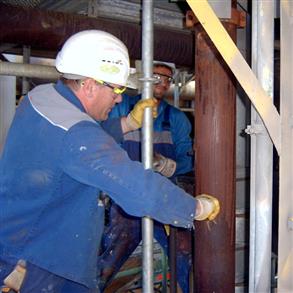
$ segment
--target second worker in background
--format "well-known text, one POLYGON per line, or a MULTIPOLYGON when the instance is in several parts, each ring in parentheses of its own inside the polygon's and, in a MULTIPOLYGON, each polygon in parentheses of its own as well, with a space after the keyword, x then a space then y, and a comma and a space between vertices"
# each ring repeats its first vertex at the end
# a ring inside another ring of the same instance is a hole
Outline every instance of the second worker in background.
MULTIPOLYGON (((193 170, 192 140, 190 139, 191 127, 189 120, 183 112, 177 108, 169 104, 165 99, 168 91, 173 81, 175 73, 175 68, 167 63, 159 62, 154 62, 153 72, 153 76, 156 80, 153 89, 153 97, 157 99, 158 103, 158 116, 154 121, 154 132, 153 136, 154 148, 153 169, 162 175, 168 178, 175 183, 178 176, 185 174, 193 170)), ((105 229, 102 248, 101 261, 102 270, 101 279, 101 289, 105 289, 124 263, 137 247, 141 240, 141 219, 127 215, 119 206, 112 201, 109 214, 109 222, 105 229)), ((189 274, 191 266, 191 236, 189 230, 181 229, 177 231, 178 238, 176 250, 177 276, 178 281, 181 288, 184 293, 189 293, 189 274)), ((141 161, 141 131, 137 130, 125 134, 122 146, 127 152, 130 158, 135 161, 141 161)), ((141 94, 133 97, 124 94, 122 102, 116 105, 111 112, 109 116, 113 118, 121 117, 127 115, 133 108, 136 103, 141 99, 141 94)), ((166 253, 168 253, 168 237, 163 225, 155 221, 154 224, 154 237, 160 244, 166 253)))

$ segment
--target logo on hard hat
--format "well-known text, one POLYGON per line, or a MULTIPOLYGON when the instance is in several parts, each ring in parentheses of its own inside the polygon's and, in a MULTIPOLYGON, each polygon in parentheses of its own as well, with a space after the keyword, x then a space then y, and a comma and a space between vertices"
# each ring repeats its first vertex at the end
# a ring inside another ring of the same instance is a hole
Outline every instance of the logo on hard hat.
POLYGON ((115 66, 117 65, 109 64, 103 64, 100 66, 100 70, 105 73, 110 74, 118 74, 120 71, 119 67, 115 66))

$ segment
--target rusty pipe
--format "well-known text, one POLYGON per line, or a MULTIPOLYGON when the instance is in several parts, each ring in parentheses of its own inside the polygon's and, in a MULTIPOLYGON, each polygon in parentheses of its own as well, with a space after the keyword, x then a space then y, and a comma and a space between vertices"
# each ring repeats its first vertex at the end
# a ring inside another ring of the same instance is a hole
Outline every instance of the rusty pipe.
MULTIPOLYGON (((87 29, 97 29, 106 31, 113 34, 124 42, 128 48, 131 59, 141 59, 141 45, 142 41, 141 34, 141 25, 137 24, 102 18, 93 18, 82 15, 65 13, 13 6, 1 3, 0 6, 0 43, 11 43, 30 46, 33 49, 40 50, 58 51, 66 39, 71 35, 79 31, 87 29)), ((181 66, 193 67, 193 34, 189 31, 182 31, 154 26, 154 59, 171 62, 181 66)))
MULTIPOLYGON (((236 82, 235 78, 200 24, 195 27, 196 43, 196 51, 195 55, 196 61, 195 71, 196 81, 195 104, 195 129, 196 137, 195 141, 196 163, 196 194, 207 193, 216 196, 221 203, 221 212, 217 218, 215 223, 197 222, 195 229, 195 292, 208 293, 214 292, 221 293, 234 292, 235 283, 235 198, 236 140, 235 132, 236 122, 236 82)), ((235 41, 236 35, 236 25, 228 23, 222 23, 235 41)))

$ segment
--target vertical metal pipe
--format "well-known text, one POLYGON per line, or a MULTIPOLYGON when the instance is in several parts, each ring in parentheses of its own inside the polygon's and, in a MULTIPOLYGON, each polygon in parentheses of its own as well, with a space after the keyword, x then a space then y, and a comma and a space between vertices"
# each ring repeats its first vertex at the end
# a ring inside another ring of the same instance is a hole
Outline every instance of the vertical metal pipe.
POLYGON ((1 76, 0 74, 0 157, 3 150, 3 148, 8 130, 9 129, 15 113, 16 99, 16 77, 8 76, 1 76))
POLYGON ((173 97, 174 102, 174 106, 177 108, 179 108, 180 107, 179 102, 180 95, 179 90, 179 86, 177 81, 174 85, 174 92, 173 90, 174 99, 173 97))
POLYGON ((164 251, 162 251, 162 273, 163 277, 162 282, 162 293, 166 293, 167 291, 167 282, 168 266, 168 258, 164 251))
MULTIPOLYGON (((169 255, 170 275, 170 293, 176 293, 177 291, 177 269, 176 256, 177 228, 171 226, 170 228, 169 243, 169 255)), ((178 108, 179 108, 179 94, 178 75, 175 79, 174 89, 173 94, 174 106, 178 108)))
POLYGON ((177 232, 177 228, 173 227, 170 227, 169 247, 169 252, 170 262, 169 260, 170 266, 170 293, 176 293, 177 291, 177 271, 176 256, 176 252, 177 232))
MULTIPOLYGON (((23 63, 25 64, 29 64, 30 62, 30 47, 28 46, 23 46, 23 63)), ((22 95, 26 95, 30 89, 30 87, 29 83, 28 78, 24 76, 23 78, 22 76, 22 95)))
MULTIPOLYGON (((249 267, 249 292, 271 292, 271 250, 272 228, 272 173, 273 151, 272 143, 265 127, 260 117, 252 105, 251 112, 251 126, 248 132, 251 134, 251 167, 250 200, 250 224, 249 267)), ((252 68, 267 94, 271 97, 273 96, 273 75, 274 31, 274 1, 259 0, 257 1, 252 1, 252 68)))
POLYGON ((277 292, 282 292, 286 293, 293 292, 293 280, 292 276, 293 268, 293 179, 293 92, 293 84, 292 80, 293 72, 293 44, 292 40, 293 20, 293 2, 290 0, 281 0, 281 77, 280 86, 281 92, 280 105, 282 132, 281 144, 282 148, 282 152, 280 158, 280 182, 279 205, 279 228, 278 261, 278 285, 277 292))
MULTIPOLYGON (((145 99, 152 97, 153 93, 153 85, 152 81, 153 69, 153 0, 144 0, 142 7, 142 68, 144 79, 142 94, 142 98, 145 99)), ((145 216, 142 220, 142 233, 143 265, 143 293, 152 293, 154 280, 153 273, 153 220, 145 216)), ((144 166, 147 169, 152 168, 153 151, 153 126, 152 111, 148 107, 145 111, 142 132, 142 158, 144 166)))
MULTIPOLYGON (((236 146, 235 142, 236 114, 236 82, 233 75, 202 27, 199 23, 195 28, 195 40, 196 44, 195 61, 196 90, 195 97, 195 122, 196 184, 196 194, 207 193, 216 196, 221 203, 221 212, 215 222, 195 222, 195 244, 194 248, 195 262, 194 268, 195 274, 194 291, 199 293, 206 292, 210 293, 214 292, 221 293, 234 292, 235 286, 235 192, 236 146)), ((236 24, 222 22, 234 42, 236 38, 236 24)))

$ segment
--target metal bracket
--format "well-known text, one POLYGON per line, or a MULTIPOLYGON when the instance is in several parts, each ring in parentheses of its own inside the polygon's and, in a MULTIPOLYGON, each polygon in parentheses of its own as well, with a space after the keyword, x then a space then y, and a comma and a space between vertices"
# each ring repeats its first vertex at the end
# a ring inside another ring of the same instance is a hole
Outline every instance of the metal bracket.
POLYGON ((152 77, 147 78, 149 77, 142 77, 138 79, 139 81, 144 82, 149 82, 156 83, 157 79, 156 79, 152 77))
POLYGON ((87 16, 90 17, 97 18, 99 13, 99 9, 98 5, 97 0, 89 0, 88 3, 88 7, 87 16))
POLYGON ((250 135, 256 135, 264 133, 264 129, 265 129, 263 125, 261 124, 255 124, 253 125, 248 125, 246 129, 245 128, 245 133, 249 134, 250 135))

